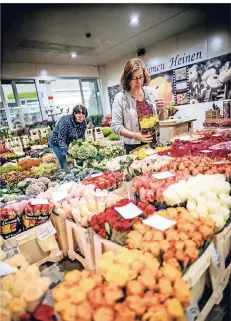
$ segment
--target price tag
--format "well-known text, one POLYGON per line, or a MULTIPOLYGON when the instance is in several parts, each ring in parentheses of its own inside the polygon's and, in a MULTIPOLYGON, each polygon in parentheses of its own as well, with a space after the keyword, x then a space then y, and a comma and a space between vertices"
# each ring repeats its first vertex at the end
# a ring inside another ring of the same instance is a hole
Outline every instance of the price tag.
POLYGON ((219 162, 215 162, 212 164, 218 164, 216 165, 221 164, 225 164, 225 162, 223 161, 217 161, 219 162))
POLYGON ((155 228, 159 230, 164 231, 168 229, 172 226, 176 224, 176 222, 172 220, 170 220, 164 217, 160 216, 157 214, 154 215, 142 221, 144 222, 143 223, 147 225, 155 228))
POLYGON ((218 137, 222 135, 220 134, 214 134, 211 136, 216 137, 218 137))
POLYGON ((3 249, 6 254, 7 258, 9 258, 15 255, 16 254, 20 253, 18 246, 11 246, 11 243, 9 246, 9 244, 3 247, 5 248, 3 249))
POLYGON ((167 171, 166 172, 156 173, 152 175, 154 178, 159 179, 164 179, 169 178, 174 176, 176 175, 167 171))
POLYGON ((198 140, 193 140, 192 143, 200 143, 202 141, 198 140))
POLYGON ((91 178, 95 178, 103 175, 102 171, 101 173, 96 173, 91 175, 91 178))
POLYGON ((47 199, 30 199, 31 205, 48 205, 49 203, 47 199))
POLYGON ((4 276, 17 272, 19 270, 16 268, 12 267, 6 263, 2 261, 0 261, 0 275, 1 277, 4 276))
POLYGON ((58 202, 61 201, 67 197, 68 197, 68 193, 65 189, 64 191, 59 191, 52 193, 52 198, 54 202, 58 202))
POLYGON ((115 207, 115 209, 123 218, 128 219, 132 219, 142 214, 144 212, 135 205, 131 202, 126 205, 121 207, 115 207))
POLYGON ((211 151, 209 150, 202 150, 199 152, 206 153, 211 153, 211 151))
POLYGON ((148 149, 144 151, 147 155, 152 155, 156 153, 153 149, 148 149))
POLYGON ((58 191, 65 191, 70 190, 74 183, 75 182, 69 182, 62 184, 58 189, 58 191))
POLYGON ((48 236, 56 234, 56 230, 55 229, 50 221, 47 222, 41 225, 36 227, 36 229, 37 235, 39 240, 42 240, 48 237, 48 236))
POLYGON ((186 313, 187 321, 195 321, 198 317, 200 314, 199 306, 198 306, 197 302, 193 301, 191 301, 191 302, 187 309, 186 308, 186 313))

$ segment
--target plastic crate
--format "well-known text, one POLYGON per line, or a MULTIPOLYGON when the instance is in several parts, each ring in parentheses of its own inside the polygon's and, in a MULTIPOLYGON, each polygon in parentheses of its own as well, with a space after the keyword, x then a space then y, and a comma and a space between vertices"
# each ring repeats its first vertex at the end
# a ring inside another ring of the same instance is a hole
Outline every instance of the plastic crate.
POLYGON ((80 227, 74 222, 67 219, 66 222, 67 237, 68 245, 68 257, 72 260, 77 260, 83 265, 85 269, 92 271, 96 270, 95 269, 94 247, 93 236, 93 232, 91 228, 86 228, 80 227))
MULTIPOLYGON (((21 233, 18 235, 4 241, 7 248, 14 247, 18 247, 18 251, 24 255, 30 264, 35 264, 39 266, 47 262, 56 262, 60 261, 63 257, 63 255, 59 248, 57 241, 55 239, 54 235, 50 235, 47 239, 41 240, 43 241, 38 240, 37 234, 36 227, 35 227, 21 233)), ((40 227, 43 225, 41 223, 40 227)))
POLYGON ((95 267, 97 272, 100 259, 103 253, 104 253, 107 251, 114 251, 120 247, 121 247, 120 245, 109 240, 103 239, 95 233, 93 235, 94 241, 94 245, 95 263, 95 267))
POLYGON ((68 255, 68 244, 67 233, 66 222, 66 218, 64 218, 54 213, 52 213, 50 219, 55 228, 57 232, 57 238, 60 249, 62 252, 64 257, 67 257, 68 255))

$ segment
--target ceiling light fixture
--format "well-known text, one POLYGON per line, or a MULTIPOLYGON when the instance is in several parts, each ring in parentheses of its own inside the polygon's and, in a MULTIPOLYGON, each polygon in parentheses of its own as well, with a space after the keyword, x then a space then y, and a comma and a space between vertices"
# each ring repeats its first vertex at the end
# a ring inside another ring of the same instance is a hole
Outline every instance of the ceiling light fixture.
POLYGON ((137 25, 139 22, 139 17, 137 16, 133 16, 130 21, 130 24, 135 25, 137 25))
POLYGON ((71 58, 76 58, 77 57, 77 53, 72 53, 71 56, 71 58))

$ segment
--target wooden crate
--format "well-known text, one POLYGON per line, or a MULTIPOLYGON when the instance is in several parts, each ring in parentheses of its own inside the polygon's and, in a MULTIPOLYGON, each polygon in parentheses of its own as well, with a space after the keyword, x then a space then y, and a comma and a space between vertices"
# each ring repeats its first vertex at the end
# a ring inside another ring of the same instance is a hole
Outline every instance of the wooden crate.
POLYGON ((32 141, 39 140, 40 139, 39 132, 39 131, 36 127, 35 129, 31 129, 29 132, 31 142, 32 141))
POLYGON ((94 134, 96 142, 98 140, 100 140, 104 138, 104 136, 102 130, 102 128, 100 127, 95 127, 94 130, 94 134))
POLYGON ((227 274, 228 272, 230 275, 231 266, 231 262, 228 267, 225 266, 225 262, 227 258, 227 257, 231 255, 231 223, 220 233, 215 235, 214 240, 214 246, 218 253, 220 264, 220 266, 215 269, 215 273, 214 274, 217 281, 221 283, 226 282, 223 280, 226 280, 227 274))
POLYGON ((209 111, 206 111, 205 113, 205 117, 206 121, 208 119, 215 119, 220 118, 220 111, 218 110, 213 110, 209 111))
POLYGON ((59 214, 52 213, 50 218, 52 223, 54 226, 57 232, 57 238, 60 250, 62 251, 64 257, 67 257, 68 255, 68 244, 67 233, 66 222, 66 218, 64 218, 58 215, 59 214))
POLYGON ((66 222, 67 237, 68 245, 68 257, 72 260, 77 260, 83 265, 85 269, 92 271, 96 270, 95 269, 94 247, 93 236, 93 232, 91 228, 86 228, 80 227, 74 222, 67 219, 66 222))
POLYGON ((86 134, 85 132, 86 139, 88 139, 94 141, 94 129, 90 128, 88 129, 86 129, 86 134))
POLYGON ((95 267, 97 272, 98 270, 99 262, 102 255, 104 253, 107 251, 114 251, 120 247, 121 247, 120 245, 109 240, 103 239, 95 233, 93 234, 94 242, 94 247, 95 263, 95 267))
POLYGON ((221 288, 213 274, 214 272, 214 267, 213 256, 215 251, 214 244, 211 242, 207 249, 201 256, 189 269, 183 277, 183 279, 187 280, 189 284, 191 293, 192 294, 192 298, 195 302, 199 302, 203 294, 205 288, 206 278, 209 275, 211 280, 212 286, 212 293, 210 297, 203 308, 200 312, 200 314, 196 320, 197 321, 205 321, 208 315, 215 304, 219 304, 223 296, 223 289, 221 292, 221 288))
MULTIPOLYGON (((57 243, 55 239, 52 239, 52 248, 48 251, 44 252, 42 249, 44 245, 38 239, 37 234, 36 227, 35 227, 23 232, 16 236, 11 238, 4 241, 7 248, 17 246, 20 253, 24 255, 30 264, 35 264, 39 266, 47 262, 56 262, 60 261, 63 257, 63 255, 59 248, 57 243)), ((46 244, 48 240, 44 240, 44 244, 46 244)), ((49 236, 54 238, 54 235, 49 236)))

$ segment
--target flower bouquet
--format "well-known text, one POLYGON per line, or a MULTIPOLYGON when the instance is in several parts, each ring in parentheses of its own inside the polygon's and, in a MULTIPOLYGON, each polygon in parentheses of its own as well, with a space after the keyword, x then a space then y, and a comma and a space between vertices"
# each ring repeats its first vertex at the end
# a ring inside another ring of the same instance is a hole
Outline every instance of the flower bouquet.
POLYGON ((156 148, 159 142, 160 133, 159 128, 159 120, 158 115, 154 115, 156 116, 152 116, 148 117, 146 116, 141 119, 140 124, 141 132, 143 135, 147 135, 148 134, 152 135, 152 142, 149 144, 151 148, 156 148))

